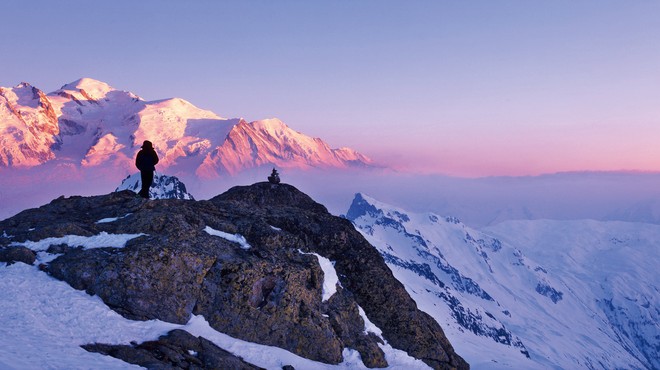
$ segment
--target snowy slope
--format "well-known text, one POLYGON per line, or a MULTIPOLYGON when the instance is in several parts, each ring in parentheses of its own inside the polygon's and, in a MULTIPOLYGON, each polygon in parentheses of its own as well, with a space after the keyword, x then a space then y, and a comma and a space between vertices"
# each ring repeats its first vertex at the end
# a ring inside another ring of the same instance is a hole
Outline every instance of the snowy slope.
POLYGON ((659 367, 651 358, 658 358, 658 327, 658 274, 654 267, 660 265, 656 241, 660 240, 660 226, 630 223, 522 221, 504 223, 482 232, 469 228, 455 218, 439 216, 431 213, 415 214, 377 201, 358 193, 346 215, 371 243, 378 248, 397 278, 402 281, 421 309, 432 315, 442 326, 458 352, 475 368, 643 369, 659 367))
POLYGON ((199 171, 203 175, 211 177, 222 171, 235 174, 244 169, 268 165, 274 165, 281 168, 296 168, 300 169, 317 168, 345 168, 356 165, 361 166, 372 164, 370 159, 348 148, 333 149, 321 139, 310 137, 293 130, 278 119, 268 119, 249 123, 242 120, 232 128, 223 144, 210 156, 205 161, 199 171))
POLYGON ((543 261, 549 272, 571 272, 562 274, 563 283, 572 289, 586 309, 596 313, 614 333, 613 338, 631 355, 650 368, 660 369, 660 272, 658 268, 660 264, 660 227, 656 225, 624 222, 602 222, 587 220, 570 222, 566 221, 538 220, 534 221, 509 221, 484 229, 486 233, 493 235, 508 243, 522 247, 529 257, 543 261))
POLYGON ((276 118, 248 123, 241 119, 225 119, 210 111, 201 109, 182 99, 176 98, 153 101, 146 101, 131 92, 117 90, 103 82, 88 78, 83 78, 66 85, 47 95, 25 82, 11 89, 0 88, 0 141, 3 145, 0 154, 0 167, 34 167, 49 161, 70 164, 85 168, 107 167, 118 170, 132 171, 132 161, 144 140, 151 140, 161 159, 159 168, 173 174, 205 178, 236 174, 246 169, 267 165, 289 168, 342 168, 372 164, 368 158, 348 148, 333 149, 320 139, 312 138, 291 129, 276 118))
POLYGON ((33 166, 38 165, 54 158, 51 147, 55 142, 55 138, 59 131, 56 113, 43 92, 27 83, 22 83, 11 89, 0 87, 0 167, 7 166, 33 166))
MULTIPOLYGON (((2 370, 43 369, 134 369, 141 368, 110 357, 85 351, 79 345, 91 343, 125 344, 155 339, 173 329, 183 329, 196 336, 201 336, 250 363, 268 369, 280 369, 285 365, 292 365, 297 369, 366 369, 357 351, 346 348, 343 353, 344 361, 335 366, 306 359, 280 348, 243 341, 218 332, 211 327, 203 316, 192 316, 187 324, 179 325, 156 320, 144 321, 134 321, 126 319, 110 309, 99 298, 74 289, 64 282, 55 279, 40 271, 36 265, 50 261, 57 256, 43 251, 51 244, 70 243, 87 248, 108 247, 123 248, 128 240, 143 234, 125 234, 117 235, 102 233, 96 236, 86 237, 74 235, 12 244, 26 246, 38 252, 35 266, 29 266, 20 262, 9 265, 0 262, 0 289, 3 297, 0 301, 0 364, 2 370)), ((428 369, 427 365, 392 347, 385 341, 381 345, 391 369, 428 369)), ((337 274, 330 260, 318 258, 325 275, 331 277, 327 285, 337 284, 337 274)), ((360 308, 365 324, 365 329, 379 335, 380 331, 366 316, 360 308)), ((98 222, 114 222, 109 218, 98 222)))

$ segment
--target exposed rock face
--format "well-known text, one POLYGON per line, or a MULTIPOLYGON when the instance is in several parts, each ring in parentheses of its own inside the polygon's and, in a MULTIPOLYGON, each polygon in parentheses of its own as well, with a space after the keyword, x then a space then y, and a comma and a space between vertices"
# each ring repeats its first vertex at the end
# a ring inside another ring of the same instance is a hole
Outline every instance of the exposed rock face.
POLYGON ((99 296, 111 308, 130 319, 159 319, 177 323, 186 323, 192 314, 203 315, 216 330, 247 341, 280 347, 307 358, 328 363, 340 363, 344 347, 356 349, 367 367, 388 366, 376 335, 365 331, 358 305, 364 309, 368 318, 381 329, 385 341, 438 369, 467 369, 468 365, 453 350, 436 321, 419 310, 402 285, 395 279, 378 252, 356 231, 348 220, 330 215, 324 207, 290 185, 260 183, 250 186, 236 187, 208 201, 160 200, 146 201, 135 197, 132 192, 124 191, 103 196, 60 198, 41 208, 25 211, 0 223, 0 230, 12 236, 12 243, 69 235, 93 236, 104 232, 110 234, 147 234, 128 241, 124 248, 78 248, 74 245, 51 247, 49 251, 63 253, 47 266, 49 273, 73 286, 99 296), (306 253, 315 253, 333 261, 341 284, 329 299, 323 300, 324 273, 316 256, 306 253), (209 230, 245 236, 249 247, 212 234, 209 230))
POLYGON ((195 337, 184 330, 171 330, 167 335, 162 336, 156 341, 150 341, 139 344, 125 345, 91 344, 81 346, 88 351, 100 353, 121 359, 127 362, 145 367, 149 369, 223 369, 252 370, 261 369, 248 363, 228 352, 219 348, 209 341, 202 337, 195 337))
POLYGON ((19 246, 13 247, 0 248, 0 262, 4 262, 9 265, 18 262, 22 262, 31 265, 33 264, 36 258, 36 253, 30 249, 24 247, 19 246))

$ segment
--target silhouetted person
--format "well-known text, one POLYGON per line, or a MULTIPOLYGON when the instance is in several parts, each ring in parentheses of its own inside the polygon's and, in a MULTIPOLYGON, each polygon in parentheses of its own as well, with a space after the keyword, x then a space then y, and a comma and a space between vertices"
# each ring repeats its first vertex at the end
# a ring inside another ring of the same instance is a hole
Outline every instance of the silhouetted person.
POLYGON ((272 184, 279 184, 280 182, 279 174, 275 168, 273 168, 273 170, 271 174, 268 178, 268 181, 272 184))
POLYGON ((140 196, 149 200, 149 189, 153 182, 155 167, 159 160, 158 156, 153 147, 152 142, 145 140, 141 148, 142 148, 138 153, 136 159, 136 167, 140 170, 142 187, 139 193, 140 196))

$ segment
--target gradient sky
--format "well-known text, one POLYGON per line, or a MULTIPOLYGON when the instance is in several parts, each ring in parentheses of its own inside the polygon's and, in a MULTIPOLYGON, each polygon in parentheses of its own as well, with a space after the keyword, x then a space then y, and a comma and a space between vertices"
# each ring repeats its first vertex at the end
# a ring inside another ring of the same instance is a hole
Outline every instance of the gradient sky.
POLYGON ((333 147, 350 146, 377 160, 410 170, 463 176, 522 175, 581 170, 627 170, 660 171, 660 0, 448 1, 130 1, 43 1, 5 0, 0 7, 1 28, 0 86, 10 87, 24 81, 48 92, 83 76, 101 80, 118 89, 132 91, 147 100, 178 97, 225 117, 243 117, 248 120, 278 117, 295 130, 327 140, 333 147))

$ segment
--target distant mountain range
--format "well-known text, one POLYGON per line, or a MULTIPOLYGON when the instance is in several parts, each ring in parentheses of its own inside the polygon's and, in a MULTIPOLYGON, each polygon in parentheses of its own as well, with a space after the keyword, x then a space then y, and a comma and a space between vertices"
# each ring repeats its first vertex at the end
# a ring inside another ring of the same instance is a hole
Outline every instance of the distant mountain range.
POLYGON ((133 160, 143 141, 150 139, 161 158, 158 168, 161 172, 175 175, 192 174, 200 178, 213 178, 225 175, 234 175, 244 170, 261 166, 302 169, 315 168, 344 168, 374 166, 372 160, 350 148, 333 149, 321 139, 313 138, 293 130, 276 118, 249 122, 239 118, 225 119, 210 111, 201 109, 184 100, 177 98, 154 101, 146 101, 131 92, 117 90, 103 82, 84 77, 48 94, 27 83, 22 83, 12 88, 0 88, 0 167, 22 168, 38 166, 48 162, 83 168, 109 166, 134 171, 133 160))

